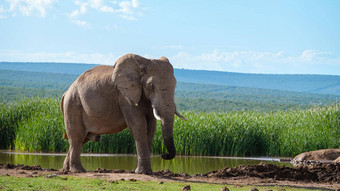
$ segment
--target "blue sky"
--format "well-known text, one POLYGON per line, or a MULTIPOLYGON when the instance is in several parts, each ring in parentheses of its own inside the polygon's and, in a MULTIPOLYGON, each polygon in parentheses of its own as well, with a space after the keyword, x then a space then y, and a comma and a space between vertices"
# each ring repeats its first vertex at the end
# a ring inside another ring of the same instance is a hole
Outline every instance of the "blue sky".
POLYGON ((197 1, 133 0, 82 0, 0 0, 0 61, 57 62, 88 63, 113 65, 117 58, 127 53, 135 53, 150 58, 168 57, 175 68, 213 70, 248 73, 303 74, 325 74, 340 75, 340 1, 332 0, 269 0, 263 1, 253 0, 197 1))

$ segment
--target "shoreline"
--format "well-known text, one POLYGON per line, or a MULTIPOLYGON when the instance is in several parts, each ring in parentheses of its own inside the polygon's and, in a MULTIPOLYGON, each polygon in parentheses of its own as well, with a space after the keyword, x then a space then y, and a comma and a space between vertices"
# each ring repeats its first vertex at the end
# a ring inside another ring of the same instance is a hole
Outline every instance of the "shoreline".
POLYGON ((136 174, 132 171, 124 170, 120 170, 98 169, 94 171, 90 171, 83 173, 78 173, 62 172, 61 170, 49 169, 43 169, 39 166, 29 166, 8 164, 6 165, 0 164, 0 176, 9 176, 31 178, 43 176, 78 177, 83 177, 99 179, 104 179, 110 181, 115 181, 123 179, 128 180, 133 179, 137 181, 180 182, 197 182, 219 184, 245 185, 252 185, 289 186, 305 188, 324 189, 331 189, 335 190, 340 188, 340 178, 339 176, 340 164, 319 164, 312 167, 298 167, 294 168, 286 167, 280 167, 273 165, 263 163, 258 165, 244 165, 234 168, 227 168, 209 172, 204 174, 189 175, 185 173, 174 173, 169 170, 156 171, 151 175, 136 174))

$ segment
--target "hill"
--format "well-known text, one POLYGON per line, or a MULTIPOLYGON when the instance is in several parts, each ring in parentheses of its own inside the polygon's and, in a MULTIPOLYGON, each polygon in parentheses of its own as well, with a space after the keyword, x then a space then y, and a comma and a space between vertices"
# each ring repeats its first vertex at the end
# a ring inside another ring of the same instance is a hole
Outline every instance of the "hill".
MULTIPOLYGON (((175 69, 175 74, 177 81, 182 82, 204 84, 211 84, 232 86, 241 87, 259 88, 263 89, 280 90, 325 94, 340 95, 340 76, 330 75, 289 75, 267 74, 251 74, 227 72, 209 71, 197 70, 175 69)), ((78 75, 95 66, 96 65, 90 64, 59 63, 36 63, 26 62, 28 63, 20 62, 0 62, 0 70, 28 71, 39 72, 73 74, 78 75)))
MULTIPOLYGON (((274 90, 254 88, 239 87, 222 85, 204 84, 178 82, 175 94, 177 106, 181 110, 212 111, 254 110, 265 111, 271 111, 284 110, 298 108, 305 108, 315 104, 319 104, 326 105, 340 99, 340 96, 334 95, 295 92, 278 90, 274 90)), ((27 97, 60 97, 68 88, 78 76, 74 74, 53 73, 39 72, 0 70, 0 100, 5 102, 18 100, 27 97)))
POLYGON ((194 70, 176 69, 175 72, 176 78, 180 81, 185 82, 207 84, 214 84, 244 87, 260 88, 264 89, 281 90, 315 93, 340 95, 340 76, 328 75, 292 75, 284 74, 286 75, 272 74, 250 74, 240 73, 224 72, 212 71, 194 70))

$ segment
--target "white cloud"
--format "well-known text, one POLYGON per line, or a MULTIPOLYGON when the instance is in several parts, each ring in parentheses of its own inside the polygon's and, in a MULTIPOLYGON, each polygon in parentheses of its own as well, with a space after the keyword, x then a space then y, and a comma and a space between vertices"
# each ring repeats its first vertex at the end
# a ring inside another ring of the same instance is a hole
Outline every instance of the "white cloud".
POLYGON ((286 55, 285 51, 271 52, 247 51, 241 51, 221 52, 217 50, 213 50, 212 52, 204 53, 197 55, 193 55, 182 51, 170 57, 171 63, 177 68, 195 69, 204 70, 215 70, 235 72, 258 73, 273 73, 280 74, 284 73, 291 74, 295 73, 322 74, 329 74, 340 75, 340 58, 334 58, 333 53, 314 50, 304 50, 299 56, 286 55))
POLYGON ((0 50, 0 55, 1 61, 20 62, 55 62, 78 63, 99 64, 110 65, 114 65, 115 62, 118 58, 118 56, 111 54, 93 53, 87 54, 71 52, 57 53, 36 52, 32 53, 10 50, 0 50))
POLYGON ((305 61, 312 61, 316 59, 320 59, 320 57, 326 57, 332 54, 329 52, 324 52, 312 49, 310 50, 306 50, 302 52, 301 58, 305 61))
MULTIPOLYGON (((137 20, 142 14, 142 8, 137 0, 110 1, 96 0, 73 0, 74 4, 77 8, 70 8, 66 14, 72 23, 74 23, 80 26, 86 26, 90 25, 83 16, 87 14, 91 11, 93 11, 115 15, 128 20, 137 20), (84 22, 88 23, 85 25, 84 22)), ((58 0, 4 0, 5 2, 0 7, 0 19, 4 19, 9 17, 16 16, 20 14, 24 16, 30 16, 35 15, 43 18, 46 17, 49 8, 52 8, 53 5, 57 3, 65 3, 58 0)))
POLYGON ((78 8, 74 10, 69 14, 68 15, 71 20, 71 21, 83 16, 89 12, 90 11, 95 11, 117 15, 125 19, 130 20, 137 20, 137 17, 141 15, 141 12, 139 4, 137 0, 125 1, 118 2, 114 1, 108 2, 110 1, 94 0, 80 1, 76 0, 75 3, 78 7, 78 8))
POLYGON ((0 5, 0 20, 3 19, 4 19, 7 17, 4 15, 6 11, 3 7, 3 6, 0 5))
POLYGON ((71 22, 79 26, 83 27, 87 27, 87 28, 91 27, 91 23, 90 25, 88 22, 81 20, 77 20, 73 19, 75 20, 71 20, 71 22))
POLYGON ((106 6, 102 6, 102 8, 101 6, 99 10, 103 12, 114 13, 115 11, 112 7, 106 6))
MULTIPOLYGON (((179 68, 203 70, 213 70, 234 72, 249 73, 294 74, 327 74, 340 75, 340 57, 334 57, 330 52, 326 52, 315 50, 312 51, 308 50, 302 51, 301 54, 295 56, 289 55, 283 51, 273 52, 247 51, 222 51, 214 50, 210 52, 194 55, 184 51, 181 51, 173 55, 166 55, 175 68, 179 68), (309 59, 309 54, 313 54, 313 59, 309 60, 306 60, 306 54, 309 59)), ((120 55, 97 53, 93 53, 87 54, 71 52, 57 53, 36 52, 30 53, 18 51, 0 50, 0 61, 5 61, 40 62, 62 62, 85 63, 113 65, 120 55)), ((142 55, 151 58, 157 58, 149 55, 146 54, 142 55)))
POLYGON ((3 8, 5 7, 0 7, 0 17, 5 18, 4 14, 7 15, 16 15, 16 12, 20 12, 22 15, 27 16, 31 16, 32 14, 36 14, 41 17, 45 17, 46 15, 46 11, 51 5, 57 1, 58 0, 6 0, 9 5, 8 9, 3 8))

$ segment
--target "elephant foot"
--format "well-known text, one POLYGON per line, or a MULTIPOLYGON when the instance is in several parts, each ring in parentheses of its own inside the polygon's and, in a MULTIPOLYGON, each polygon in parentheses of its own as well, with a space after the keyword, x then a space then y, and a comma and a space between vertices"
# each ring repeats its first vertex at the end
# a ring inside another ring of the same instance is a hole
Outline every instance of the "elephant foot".
POLYGON ((137 163, 137 169, 136 167, 135 173, 141 174, 145 174, 150 175, 153 173, 151 167, 151 163, 150 159, 139 159, 137 163))
POLYGON ((140 174, 152 175, 153 173, 151 169, 146 169, 136 168, 135 173, 140 174))
POLYGON ((70 169, 68 168, 63 167, 62 172, 66 172, 65 173, 70 171, 70 169))
POLYGON ((86 170, 81 166, 83 165, 73 165, 72 167, 71 165, 70 172, 75 173, 79 173, 86 172, 86 170))
POLYGON ((80 168, 71 168, 70 172, 75 173, 82 173, 87 171, 83 168, 79 169, 80 168))
POLYGON ((68 162, 65 162, 63 166, 63 167, 62 171, 65 172, 69 172, 70 168, 68 164, 68 162))

